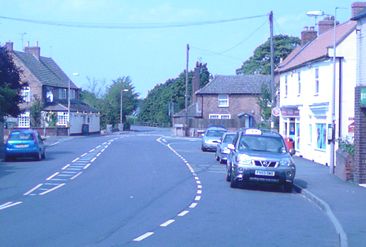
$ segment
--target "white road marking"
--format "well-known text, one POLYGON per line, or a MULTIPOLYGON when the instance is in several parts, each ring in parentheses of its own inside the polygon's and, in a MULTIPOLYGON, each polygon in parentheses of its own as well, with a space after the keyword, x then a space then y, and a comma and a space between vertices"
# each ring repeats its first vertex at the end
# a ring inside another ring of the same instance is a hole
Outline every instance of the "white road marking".
POLYGON ((166 227, 176 221, 173 219, 171 219, 165 222, 160 225, 162 227, 166 227))
POLYGON ((85 170, 86 169, 92 164, 90 163, 88 163, 83 169, 85 170))
POLYGON ((101 152, 100 152, 95 156, 99 157, 101 154, 101 152))
POLYGON ((83 169, 82 167, 71 167, 67 170, 72 171, 79 171, 83 169))
POLYGON ((197 190, 197 194, 202 194, 202 190, 197 190))
POLYGON ((138 242, 143 240, 149 237, 155 233, 153 232, 148 232, 134 239, 133 241, 138 242))
POLYGON ((71 179, 72 180, 76 178, 82 174, 82 172, 80 172, 78 173, 69 179, 71 179))
POLYGON ((4 207, 10 204, 12 204, 12 202, 8 202, 6 203, 5 203, 1 205, 0 204, 0 208, 4 207))
POLYGON ((65 171, 61 173, 66 174, 74 174, 78 172, 73 171, 65 171))
POLYGON ((93 158, 93 160, 92 158, 90 162, 94 162, 96 159, 96 157, 93 158))
POLYGON ((65 165, 62 169, 63 170, 67 169, 70 165, 71 164, 69 164, 65 165))
POLYGON ((58 189, 59 188, 65 185, 65 183, 61 183, 63 184, 60 184, 54 187, 39 194, 40 195, 44 195, 58 189))
POLYGON ((2 205, 0 206, 0 210, 1 210, 11 207, 18 205, 24 202, 20 201, 17 201, 19 202, 13 202, 15 203, 9 202, 11 203, 6 203, 6 205, 2 205))
POLYGON ((197 184, 201 184, 201 183, 198 179, 196 182, 197 184))
POLYGON ((44 184, 42 183, 39 184, 27 192, 22 195, 29 195, 30 194, 39 188, 44 184))
POLYGON ((188 207, 190 208, 194 208, 199 204, 197 203, 193 203, 188 207))
POLYGON ((95 151, 95 147, 94 149, 92 149, 88 152, 94 152, 95 151))
POLYGON ((201 196, 196 196, 194 200, 197 201, 201 200, 201 196))
POLYGON ((55 173, 46 179, 48 182, 50 180, 59 174, 59 172, 57 172, 55 173))
POLYGON ((89 153, 85 153, 80 156, 81 157, 83 157, 87 155, 89 153))
POLYGON ((202 185, 197 185, 198 190, 199 189, 202 189, 202 185))
POLYGON ((189 211, 187 210, 185 210, 178 214, 179 217, 182 217, 189 213, 189 211))
POLYGON ((79 157, 75 158, 72 162, 73 163, 79 160, 79 157))
POLYGON ((101 145, 99 145, 96 147, 97 149, 101 147, 101 145))

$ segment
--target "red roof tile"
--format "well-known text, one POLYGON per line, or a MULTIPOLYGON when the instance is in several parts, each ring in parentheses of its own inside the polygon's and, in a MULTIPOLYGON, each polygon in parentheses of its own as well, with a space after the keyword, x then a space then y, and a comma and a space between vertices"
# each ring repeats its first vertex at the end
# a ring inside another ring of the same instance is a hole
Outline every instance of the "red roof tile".
MULTIPOLYGON (((328 48, 333 46, 333 29, 330 29, 319 36, 314 40, 303 47, 299 46, 294 49, 278 67, 277 70, 279 72, 283 72, 297 67, 304 64, 327 56, 328 54, 328 48)), ((338 44, 344 40, 356 27, 357 22, 353 21, 349 21, 342 24, 337 25, 336 30, 336 43, 338 44)))

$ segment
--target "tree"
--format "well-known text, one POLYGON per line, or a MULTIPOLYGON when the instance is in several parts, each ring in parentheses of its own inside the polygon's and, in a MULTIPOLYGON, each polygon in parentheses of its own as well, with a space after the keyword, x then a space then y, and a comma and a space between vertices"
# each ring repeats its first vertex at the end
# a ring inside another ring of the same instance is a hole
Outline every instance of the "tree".
MULTIPOLYGON (((247 60, 243 64, 238 70, 237 68, 237 74, 263 74, 267 75, 270 74, 270 43, 269 38, 267 41, 258 47, 254 50, 254 54, 247 60)), ((286 35, 277 35, 273 37, 274 49, 274 62, 275 68, 280 62, 280 61, 288 56, 296 46, 300 44, 300 40, 299 38, 286 35)))
MULTIPOLYGON (((158 84, 149 92, 147 96, 144 100, 138 118, 139 122, 151 123, 163 125, 167 124, 171 124, 171 116, 169 116, 170 110, 174 108, 174 112, 178 112, 185 108, 185 73, 181 72, 178 77, 173 79, 168 79, 164 84, 158 84), (174 107, 170 107, 173 105, 174 107)), ((207 68, 207 64, 203 64, 200 67, 200 88, 207 84, 209 80, 210 74, 207 68)), ((192 78, 194 72, 190 71, 188 77, 188 95, 192 95, 192 78)), ((191 103, 191 99, 189 97, 189 104, 191 103)))
POLYGON ((23 102, 20 93, 22 88, 26 84, 21 84, 20 79, 20 73, 18 69, 15 65, 11 57, 7 51, 4 47, 0 47, 0 121, 2 121, 4 116, 10 115, 15 117, 19 115, 20 113, 19 103, 23 102))
POLYGON ((268 84, 262 84, 261 89, 261 93, 259 97, 257 98, 257 102, 260 108, 260 113, 262 122, 261 123, 260 122, 258 127, 265 128, 270 128, 271 108, 271 102, 272 100, 270 88, 268 84))
POLYGON ((41 126, 41 122, 43 105, 41 101, 37 96, 35 99, 35 100, 30 108, 30 123, 31 127, 39 127, 41 126))

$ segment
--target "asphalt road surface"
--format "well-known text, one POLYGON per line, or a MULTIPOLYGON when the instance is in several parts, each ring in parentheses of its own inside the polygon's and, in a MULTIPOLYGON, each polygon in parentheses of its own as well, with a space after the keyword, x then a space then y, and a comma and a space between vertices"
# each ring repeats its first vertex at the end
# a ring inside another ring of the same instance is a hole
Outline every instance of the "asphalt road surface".
POLYGON ((0 246, 257 246, 337 246, 338 238, 331 223, 318 207, 296 192, 284 193, 277 187, 264 186, 242 189, 232 189, 225 180, 225 167, 214 160, 214 154, 200 151, 200 140, 192 138, 178 138, 167 136, 167 132, 142 130, 118 135, 86 137, 75 137, 48 148, 46 160, 40 161, 25 160, 0 163, 0 246))

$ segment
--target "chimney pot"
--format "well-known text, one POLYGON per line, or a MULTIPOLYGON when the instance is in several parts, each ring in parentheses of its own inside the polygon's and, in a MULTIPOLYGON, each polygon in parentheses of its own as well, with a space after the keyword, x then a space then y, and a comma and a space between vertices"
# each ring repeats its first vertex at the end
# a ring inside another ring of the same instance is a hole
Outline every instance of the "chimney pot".
POLYGON ((34 46, 30 47, 29 45, 29 41, 28 44, 28 46, 24 48, 24 52, 32 55, 37 59, 39 60, 40 58, 40 46, 39 48, 38 43, 38 41, 36 46, 34 46))
MULTIPOLYGON (((332 29, 334 25, 334 16, 328 16, 318 22, 318 29, 319 36, 330 29, 332 29)), ((336 25, 340 24, 338 23, 340 22, 336 21, 336 25)))
POLYGON ((352 2, 351 8, 352 14, 351 12, 352 17, 355 17, 356 16, 362 11, 366 8, 366 2, 354 2, 353 4, 352 2))
POLYGON ((9 41, 7 43, 6 41, 4 48, 5 46, 5 48, 8 52, 12 52, 13 50, 13 42, 9 41))
POLYGON ((311 27, 310 28, 306 26, 302 32, 301 33, 301 46, 303 46, 315 39, 316 39, 317 35, 317 32, 313 29, 315 28, 311 27))

